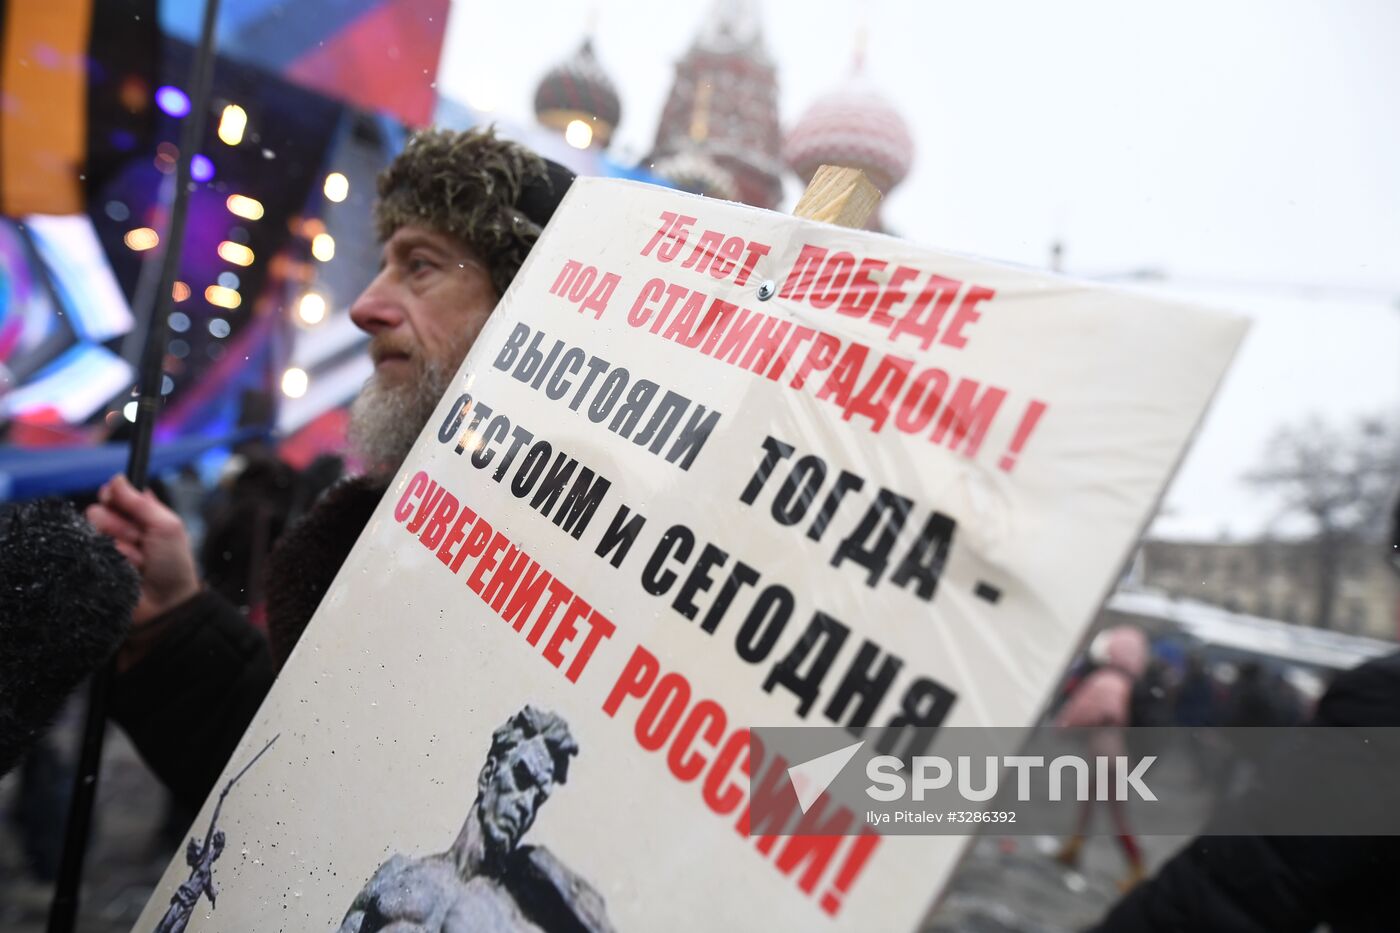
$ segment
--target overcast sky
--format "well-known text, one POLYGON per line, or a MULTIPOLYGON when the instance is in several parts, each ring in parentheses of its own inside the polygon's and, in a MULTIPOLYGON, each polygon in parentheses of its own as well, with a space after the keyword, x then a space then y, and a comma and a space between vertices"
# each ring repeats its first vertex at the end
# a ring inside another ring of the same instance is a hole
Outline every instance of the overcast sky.
MULTIPOLYGON (((1249 535, 1265 527, 1273 506, 1238 483, 1276 426, 1314 412, 1339 421, 1367 411, 1400 415, 1400 67, 1393 49, 1400 30, 1400 4, 1388 1, 1184 0, 1153 5, 1092 0, 955 3, 828 0, 770 0, 754 4, 779 74, 781 120, 788 129, 812 101, 848 79, 857 28, 868 30, 866 76, 907 118, 918 149, 911 175, 886 202, 885 220, 900 235, 919 244, 1034 265, 1046 265, 1051 242, 1064 240, 1066 272, 1099 277, 1150 267, 1169 274, 1163 290, 1252 316, 1255 327, 1171 493, 1158 532, 1179 536, 1249 535)), ((594 15, 596 52, 620 90, 624 111, 612 152, 635 159, 649 149, 676 62, 713 6, 618 0, 584 3, 567 0, 455 0, 439 75, 439 90, 523 124, 531 120, 534 89, 545 71, 574 52, 594 15)))

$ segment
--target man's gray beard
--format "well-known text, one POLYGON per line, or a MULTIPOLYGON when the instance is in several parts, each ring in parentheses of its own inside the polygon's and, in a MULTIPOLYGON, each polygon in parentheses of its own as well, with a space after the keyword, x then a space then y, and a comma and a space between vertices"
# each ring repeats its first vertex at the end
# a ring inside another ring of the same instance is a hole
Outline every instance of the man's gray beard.
POLYGON ((451 381, 452 373, 438 363, 426 362, 417 378, 400 384, 384 385, 377 373, 368 380, 351 407, 347 434, 351 449, 360 459, 367 473, 389 477, 397 472, 451 381))

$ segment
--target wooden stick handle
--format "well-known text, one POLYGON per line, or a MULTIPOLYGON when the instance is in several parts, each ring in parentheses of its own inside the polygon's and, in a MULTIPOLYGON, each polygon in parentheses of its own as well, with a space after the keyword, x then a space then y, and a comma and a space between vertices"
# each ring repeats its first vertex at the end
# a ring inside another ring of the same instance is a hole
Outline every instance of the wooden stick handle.
POLYGON ((880 192, 859 169, 822 165, 817 170, 793 211, 794 216, 851 228, 862 228, 882 198, 880 192))

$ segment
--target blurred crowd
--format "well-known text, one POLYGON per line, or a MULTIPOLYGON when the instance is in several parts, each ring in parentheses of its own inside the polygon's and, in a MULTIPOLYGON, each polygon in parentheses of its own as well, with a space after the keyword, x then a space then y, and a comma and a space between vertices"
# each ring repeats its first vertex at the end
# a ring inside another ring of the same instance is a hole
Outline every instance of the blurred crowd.
MULTIPOLYGON (((345 474, 346 464, 341 456, 324 454, 298 470, 262 440, 240 445, 207 481, 193 464, 151 481, 150 490, 185 521, 205 585, 239 608, 254 626, 265 627, 265 560, 281 534, 345 474)), ((39 740, 20 763, 12 780, 16 783, 4 820, 18 847, 31 879, 51 883, 57 872, 75 763, 72 730, 78 704, 75 700, 52 733, 39 740)), ((170 800, 152 824, 153 843, 174 848, 194 817, 193 811, 170 800)))
MULTIPOLYGON (((1182 650, 1176 641, 1161 639, 1152 644, 1139 632, 1145 647, 1140 669, 1128 669, 1132 682, 1123 724, 1137 726, 1224 727, 1281 726, 1302 724, 1309 716, 1319 694, 1299 688, 1289 677, 1297 669, 1264 657, 1228 660, 1210 657, 1202 646, 1182 650)), ((1110 652, 1115 642, 1123 642, 1123 626, 1103 632, 1069 670, 1061 687, 1060 702, 1066 702, 1095 672, 1116 665, 1110 652)))

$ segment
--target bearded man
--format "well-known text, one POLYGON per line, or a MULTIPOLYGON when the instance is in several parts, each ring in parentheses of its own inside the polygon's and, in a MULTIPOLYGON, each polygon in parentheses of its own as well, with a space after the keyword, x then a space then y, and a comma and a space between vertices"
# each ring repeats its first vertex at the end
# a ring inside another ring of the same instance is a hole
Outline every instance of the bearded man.
POLYGON ((368 348, 376 369, 352 407, 350 442, 366 468, 364 475, 340 484, 280 539, 267 564, 267 639, 217 594, 202 588, 183 523, 148 491, 139 492, 121 475, 104 485, 87 518, 110 537, 141 575, 142 587, 130 637, 118 654, 110 710, 154 771, 181 802, 196 807, 204 800, 342 563, 459 366, 573 179, 567 170, 487 131, 417 133, 380 177, 374 218, 383 253, 379 273, 351 307, 352 321, 371 336, 368 348))

